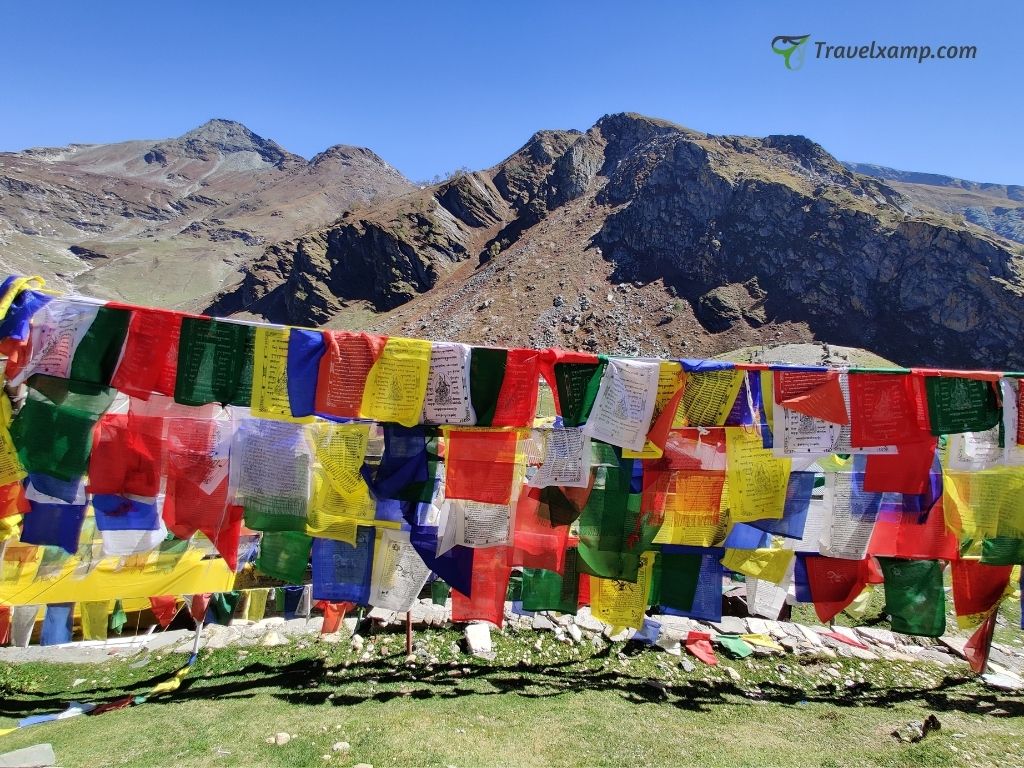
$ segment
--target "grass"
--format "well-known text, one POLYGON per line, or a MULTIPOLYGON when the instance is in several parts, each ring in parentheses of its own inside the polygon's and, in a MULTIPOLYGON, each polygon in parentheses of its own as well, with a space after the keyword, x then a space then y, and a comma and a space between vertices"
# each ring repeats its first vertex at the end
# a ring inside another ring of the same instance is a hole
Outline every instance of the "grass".
MULTIPOLYGON (((688 674, 670 654, 615 645, 602 648, 558 644, 550 634, 495 632, 496 660, 475 659, 456 652, 454 631, 418 632, 421 663, 406 667, 403 636, 391 633, 370 638, 369 659, 361 660, 346 642, 334 646, 312 639, 284 648, 231 648, 204 653, 179 690, 126 710, 33 726, 0 738, 1 751, 46 741, 52 743, 61 766, 166 766, 403 765, 866 765, 1011 765, 1024 763, 1024 698, 980 688, 964 666, 953 671, 931 665, 805 657, 769 657, 722 663, 740 673, 736 682, 725 669, 700 666, 688 674), (943 727, 917 744, 900 743, 889 733, 934 711, 943 727), (264 739, 277 731, 295 735, 286 746, 268 745, 264 739), (337 740, 351 743, 348 754, 331 751, 337 740)), ((96 665, 25 664, 0 668, 0 728, 26 715, 62 710, 69 699, 101 702, 147 691, 183 663, 182 655, 162 655, 135 669, 131 659, 96 665)))

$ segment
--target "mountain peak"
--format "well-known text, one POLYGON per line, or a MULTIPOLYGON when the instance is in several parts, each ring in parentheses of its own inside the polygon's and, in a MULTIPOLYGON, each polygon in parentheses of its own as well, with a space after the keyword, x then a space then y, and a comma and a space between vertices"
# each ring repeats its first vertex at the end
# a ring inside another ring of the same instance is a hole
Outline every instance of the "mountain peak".
POLYGON ((278 166, 300 159, 285 150, 274 141, 261 137, 240 122, 221 118, 214 118, 187 132, 178 138, 161 143, 161 148, 168 145, 176 145, 183 146, 187 155, 207 159, 211 151, 223 154, 230 154, 238 152, 256 152, 267 162, 278 166))

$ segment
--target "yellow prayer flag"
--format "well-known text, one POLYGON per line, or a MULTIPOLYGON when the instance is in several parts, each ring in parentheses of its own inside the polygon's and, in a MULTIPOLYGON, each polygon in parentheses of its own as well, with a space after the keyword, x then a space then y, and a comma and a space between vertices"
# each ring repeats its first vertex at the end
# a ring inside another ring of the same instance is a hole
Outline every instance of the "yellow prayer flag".
POLYGON ((357 525, 373 524, 376 507, 361 472, 369 440, 369 424, 340 424, 318 421, 307 429, 312 443, 314 460, 311 498, 305 531, 311 536, 340 540, 354 545, 357 525))
POLYGON ((17 454, 9 429, 12 417, 12 406, 8 397, 5 393, 0 392, 0 486, 18 482, 25 478, 27 474, 22 466, 17 454))
POLYGON ((111 600, 103 600, 101 601, 87 601, 78 603, 82 630, 84 640, 107 640, 108 618, 110 614, 111 606, 111 600))
POLYGON ((677 410, 673 427, 701 426, 722 426, 731 410, 744 380, 744 371, 732 369, 694 372, 684 374, 684 391, 677 410))
POLYGON ((763 580, 778 584, 784 582, 795 553, 791 550, 772 548, 765 548, 750 550, 727 548, 721 562, 725 567, 749 577, 763 580))
POLYGON ((312 421, 312 417, 292 417, 288 390, 287 361, 290 328, 257 327, 255 332, 253 369, 251 399, 251 411, 254 416, 302 423, 312 421))
POLYGON ((768 635, 763 633, 749 633, 740 635, 741 639, 751 645, 759 646, 780 652, 785 652, 784 648, 768 635))
POLYGON ((409 427, 417 425, 420 421, 429 375, 432 344, 428 341, 390 337, 387 341, 381 355, 374 363, 366 380, 359 414, 364 418, 393 422, 409 427))
POLYGON ((726 427, 728 499, 731 519, 736 522, 782 518, 792 461, 788 458, 777 458, 770 449, 763 449, 761 436, 757 431, 742 427, 726 427))
POLYGON ((641 556, 636 583, 611 579, 591 577, 591 610, 594 617, 608 624, 639 629, 643 626, 649 593, 655 553, 645 551, 641 556))

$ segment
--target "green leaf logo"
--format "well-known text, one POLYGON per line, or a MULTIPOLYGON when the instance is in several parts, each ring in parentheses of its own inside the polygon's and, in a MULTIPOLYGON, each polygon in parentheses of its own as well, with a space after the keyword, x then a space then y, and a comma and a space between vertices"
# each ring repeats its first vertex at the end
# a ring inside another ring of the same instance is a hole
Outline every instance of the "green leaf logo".
POLYGON ((773 38, 771 46, 774 53, 783 56, 785 67, 790 70, 799 70, 803 65, 806 51, 804 47, 811 36, 810 35, 792 36, 781 35, 773 38))

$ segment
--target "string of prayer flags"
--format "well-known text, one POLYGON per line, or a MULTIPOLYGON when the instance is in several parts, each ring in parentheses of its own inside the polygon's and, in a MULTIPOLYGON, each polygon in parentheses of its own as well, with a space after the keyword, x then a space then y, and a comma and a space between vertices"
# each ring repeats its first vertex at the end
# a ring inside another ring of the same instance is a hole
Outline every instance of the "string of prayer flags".
POLYGON ((291 327, 288 338, 286 384, 290 412, 293 418, 302 418, 312 416, 316 410, 316 397, 320 363, 326 351, 324 333, 291 327))
POLYGON ((785 581, 791 568, 794 555, 792 550, 777 548, 758 548, 749 550, 726 548, 722 563, 725 567, 749 577, 770 582, 774 584, 780 584, 785 581))
MULTIPOLYGON (((471 413, 475 420, 464 423, 485 427, 517 427, 532 425, 537 405, 537 383, 540 370, 540 354, 537 350, 473 347, 470 354, 469 377, 469 389, 471 400, 471 413)), ((457 421, 447 421, 451 424, 461 423, 457 421)))
POLYGON ((903 560, 881 557, 877 559, 883 571, 886 605, 886 612, 890 614, 892 631, 904 634, 937 637, 944 633, 946 624, 945 609, 945 595, 942 576, 943 562, 936 560, 903 560))
POLYGON ((305 492, 299 491, 291 497, 302 506, 296 506, 290 518, 295 526, 301 526, 304 520, 306 535, 354 542, 356 524, 370 524, 374 519, 375 509, 362 470, 369 439, 369 426, 365 424, 346 424, 318 423, 312 426, 311 438, 315 463, 313 473, 313 486, 307 515, 305 507, 305 492))

